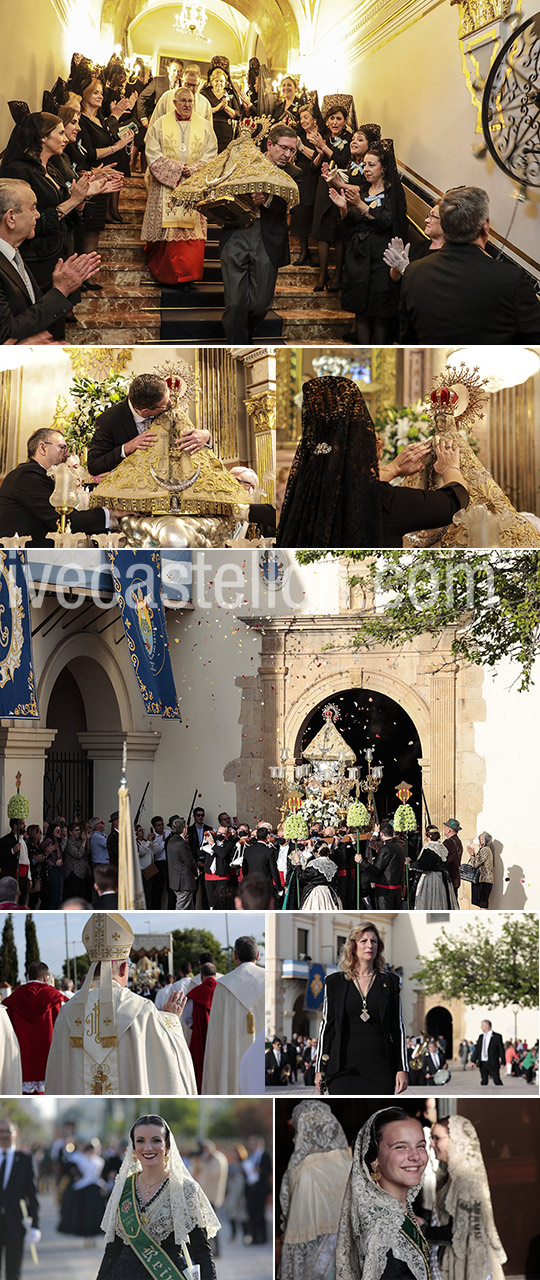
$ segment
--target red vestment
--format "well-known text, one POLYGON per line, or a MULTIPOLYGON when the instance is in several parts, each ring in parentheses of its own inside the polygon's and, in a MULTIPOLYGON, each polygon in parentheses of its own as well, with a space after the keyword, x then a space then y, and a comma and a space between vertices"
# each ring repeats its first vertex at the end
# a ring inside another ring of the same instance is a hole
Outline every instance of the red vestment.
POLYGON ((19 1043, 21 1053, 23 1081, 41 1082, 45 1080, 46 1065, 53 1034, 54 1024, 60 1008, 66 1001, 66 997, 52 986, 44 982, 35 981, 18 986, 3 1003, 8 1012, 19 1043))
POLYGON ((193 1061, 198 1091, 201 1093, 204 1056, 210 1011, 214 993, 217 983, 217 978, 210 976, 190 991, 189 996, 193 1004, 193 1014, 192 1033, 189 1047, 193 1061))

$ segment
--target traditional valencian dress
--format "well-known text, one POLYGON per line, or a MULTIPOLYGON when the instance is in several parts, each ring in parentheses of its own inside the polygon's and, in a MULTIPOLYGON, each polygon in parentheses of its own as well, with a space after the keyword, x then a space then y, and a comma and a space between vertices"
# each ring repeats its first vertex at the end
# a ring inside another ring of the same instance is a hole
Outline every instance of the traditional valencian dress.
POLYGON ((217 1280, 209 1239, 220 1230, 220 1224, 205 1194, 186 1169, 171 1134, 169 1175, 147 1202, 139 1194, 135 1170, 136 1164, 131 1143, 115 1183, 102 1223, 107 1245, 96 1280, 148 1280, 148 1274, 157 1280, 184 1280, 188 1266, 199 1265, 201 1280, 217 1280))
POLYGON ((353 1163, 343 1202, 336 1252, 336 1280, 432 1280, 430 1266, 428 1243, 417 1225, 413 1205, 421 1184, 409 1190, 405 1206, 383 1189, 372 1179, 366 1156, 372 1140, 373 1126, 378 1117, 385 1113, 378 1112, 371 1116, 358 1135, 354 1150, 353 1163))
POLYGON ((304 1280, 308 1276, 316 1280, 334 1280, 336 1243, 342 1202, 351 1166, 351 1157, 345 1133, 326 1102, 312 1100, 299 1103, 292 1111, 291 1122, 295 1131, 294 1150, 284 1175, 280 1190, 280 1203, 282 1214, 283 1243, 278 1280, 304 1280))
POLYGON ((182 180, 182 169, 187 164, 192 173, 202 164, 214 158, 217 153, 216 137, 211 124, 199 115, 193 114, 189 120, 179 121, 174 110, 160 117, 148 128, 146 138, 146 155, 148 163, 148 197, 141 233, 148 265, 156 279, 162 283, 171 284, 201 279, 204 267, 204 248, 206 237, 206 219, 195 210, 185 210, 174 197, 182 180))
POLYGON ((447 1166, 441 1162, 437 1176, 437 1195, 431 1225, 424 1228, 426 1237, 431 1247, 432 1280, 504 1280, 503 1266, 506 1256, 495 1225, 488 1179, 477 1133, 472 1123, 465 1117, 457 1115, 449 1118, 449 1153, 447 1166))

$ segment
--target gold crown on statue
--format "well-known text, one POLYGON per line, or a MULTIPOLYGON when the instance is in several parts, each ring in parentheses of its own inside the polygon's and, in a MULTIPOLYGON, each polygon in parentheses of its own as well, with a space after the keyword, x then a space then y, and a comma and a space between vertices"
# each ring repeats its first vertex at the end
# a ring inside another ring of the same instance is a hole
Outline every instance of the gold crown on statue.
POLYGON ((272 116, 264 115, 259 117, 255 116, 247 117, 239 123, 238 134, 241 134, 253 137, 254 142, 259 146, 268 133, 273 124, 272 116))
POLYGON ((448 367, 434 378, 431 392, 426 392, 426 399, 430 399, 434 412, 446 412, 454 417, 460 430, 469 429, 475 420, 484 416, 484 411, 487 401, 487 393, 485 389, 488 380, 481 376, 477 365, 472 370, 462 363, 455 367, 448 367))
POLYGON ((198 381, 194 368, 181 359, 167 361, 160 365, 155 367, 154 372, 166 382, 171 394, 171 400, 176 404, 183 400, 190 401, 196 400, 198 395, 198 381))
POLYGON ((129 958, 135 932, 121 914, 97 912, 90 917, 82 933, 82 940, 88 955, 91 961, 120 960, 125 960, 129 958))

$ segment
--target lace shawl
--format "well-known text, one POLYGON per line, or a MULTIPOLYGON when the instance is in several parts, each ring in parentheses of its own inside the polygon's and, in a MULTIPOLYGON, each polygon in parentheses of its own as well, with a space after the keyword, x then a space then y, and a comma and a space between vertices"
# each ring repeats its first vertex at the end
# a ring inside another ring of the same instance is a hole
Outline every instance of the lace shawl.
POLYGON ((413 1204, 421 1184, 408 1190, 406 1207, 374 1182, 366 1161, 366 1154, 371 1143, 374 1122, 385 1111, 379 1111, 372 1116, 360 1131, 355 1144, 352 1168, 344 1198, 336 1252, 336 1280, 380 1280, 385 1270, 388 1252, 408 1266, 415 1280, 429 1280, 427 1265, 422 1255, 402 1229, 407 1216, 414 1219, 413 1204))
POLYGON ((319 1152, 327 1152, 338 1149, 348 1150, 348 1143, 342 1127, 326 1102, 309 1100, 301 1102, 293 1108, 291 1121, 295 1131, 294 1148, 282 1181, 280 1191, 280 1203, 282 1214, 282 1229, 284 1229, 289 1209, 290 1199, 289 1181, 292 1173, 307 1156, 319 1152))
MULTIPOLYGON (((172 1132, 170 1138, 170 1161, 168 1186, 167 1209, 170 1214, 167 1236, 173 1229, 175 1242, 179 1245, 186 1241, 189 1234, 196 1226, 200 1226, 209 1238, 215 1237, 221 1225, 205 1193, 189 1172, 180 1155, 172 1132)), ((105 1235, 105 1242, 110 1243, 118 1233, 124 1239, 117 1220, 119 1206, 127 1177, 141 1169, 131 1141, 113 1187, 101 1225, 105 1235)), ((151 1209, 158 1198, 160 1203, 156 1208, 156 1223, 161 1223, 159 1230, 164 1229, 166 1197, 161 1207, 161 1196, 153 1198, 151 1209)))
POLYGON ((454 1280, 505 1280, 502 1265, 507 1259, 495 1225, 488 1179, 477 1133, 473 1125, 466 1117, 456 1115, 449 1118, 450 1145, 446 1179, 441 1188, 437 1200, 437 1213, 442 1212, 453 1218, 451 1250, 454 1256, 454 1280))
POLYGON ((361 393, 356 384, 348 379, 330 376, 310 379, 303 387, 302 434, 291 468, 284 498, 276 543, 283 546, 360 547, 380 546, 381 538, 381 500, 375 429, 361 393))

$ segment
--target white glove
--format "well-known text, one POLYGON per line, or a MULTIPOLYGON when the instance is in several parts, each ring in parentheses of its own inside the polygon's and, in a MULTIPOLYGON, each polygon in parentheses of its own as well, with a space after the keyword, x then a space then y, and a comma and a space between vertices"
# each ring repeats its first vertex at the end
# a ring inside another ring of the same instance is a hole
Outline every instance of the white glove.
POLYGON ((387 266, 397 269, 402 276, 409 264, 410 243, 404 246, 402 239, 398 237, 393 237, 383 255, 383 259, 387 266))
POLYGON ((41 1230, 37 1228, 31 1227, 27 1233, 27 1240, 30 1245, 36 1245, 40 1242, 41 1238, 41 1230))

